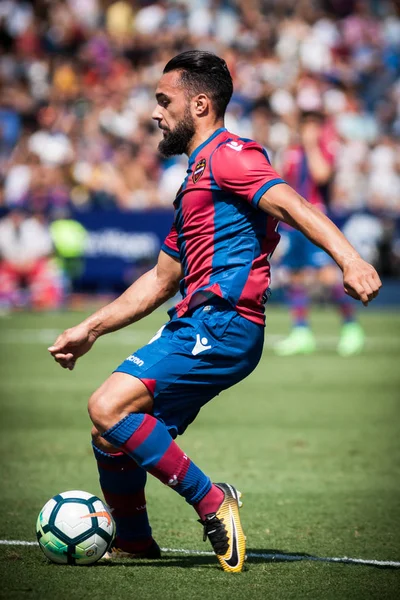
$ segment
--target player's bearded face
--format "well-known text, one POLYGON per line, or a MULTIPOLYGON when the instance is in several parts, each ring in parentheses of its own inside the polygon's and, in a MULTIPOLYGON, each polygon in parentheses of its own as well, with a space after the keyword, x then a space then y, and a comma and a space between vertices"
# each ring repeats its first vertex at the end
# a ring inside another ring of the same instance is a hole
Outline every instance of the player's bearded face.
POLYGON ((158 144, 158 149, 163 156, 167 157, 187 153, 188 146, 195 133, 195 123, 190 111, 189 105, 186 105, 184 114, 182 119, 178 121, 173 129, 162 128, 164 132, 164 139, 158 144))

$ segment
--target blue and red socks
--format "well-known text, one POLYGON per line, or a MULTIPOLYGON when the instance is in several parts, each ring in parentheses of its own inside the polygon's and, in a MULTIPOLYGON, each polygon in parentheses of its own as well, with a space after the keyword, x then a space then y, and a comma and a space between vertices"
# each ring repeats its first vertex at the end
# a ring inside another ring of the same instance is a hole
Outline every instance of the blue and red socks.
POLYGON ((342 283, 337 284, 331 288, 331 294, 333 302, 337 305, 338 309, 343 320, 343 324, 352 323, 356 321, 355 314, 355 307, 354 302, 345 292, 342 283))
POLYGON ((172 438, 166 426, 152 415, 132 413, 128 415, 103 434, 103 438, 114 446, 119 448, 145 470, 176 491, 188 501, 193 506, 203 520, 206 514, 217 511, 224 497, 223 492, 211 483, 210 479, 201 471, 179 447, 172 438))
POLYGON ((116 537, 114 542, 115 546, 129 553, 138 553, 145 552, 152 544, 152 533, 147 513, 145 495, 144 491, 147 477, 147 473, 128 456, 121 452, 117 454, 107 454, 93 445, 93 449, 97 464, 99 475, 100 485, 106 502, 110 508, 116 524, 116 537))
MULTIPOLYGON (((309 327, 309 307, 310 301, 306 290, 304 286, 300 284, 290 285, 287 291, 287 298, 291 313, 294 327, 309 327)), ((338 284, 331 287, 331 296, 332 300, 337 306, 344 323, 348 323, 355 322, 355 307, 351 298, 345 294, 342 284, 338 284)))
POLYGON ((295 327, 309 327, 309 307, 310 301, 306 290, 304 286, 300 284, 289 285, 286 294, 292 317, 293 325, 295 327))
POLYGON ((224 494, 221 489, 216 486, 213 483, 208 493, 198 502, 193 505, 201 520, 205 520, 207 515, 212 513, 216 513, 222 502, 224 498, 224 494))

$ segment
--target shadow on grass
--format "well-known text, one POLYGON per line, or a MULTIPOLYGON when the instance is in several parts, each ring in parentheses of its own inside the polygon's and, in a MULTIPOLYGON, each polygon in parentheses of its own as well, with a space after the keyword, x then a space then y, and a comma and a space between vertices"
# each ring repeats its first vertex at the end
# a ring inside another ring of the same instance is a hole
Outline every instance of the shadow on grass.
MULTIPOLYGON (((343 564, 372 567, 380 569, 399 569, 400 563, 390 564, 380 564, 385 562, 390 563, 390 561, 381 561, 365 560, 343 557, 342 558, 324 557, 317 556, 306 553, 290 553, 275 549, 248 549, 246 565, 272 563, 290 563, 304 561, 343 564)), ((143 559, 139 560, 127 559, 105 562, 107 561, 97 563, 92 566, 101 567, 127 566, 136 567, 168 567, 191 568, 219 568, 218 562, 215 556, 210 555, 190 554, 179 556, 175 554, 164 553, 160 559, 147 560, 143 559)))
POLYGON ((191 555, 187 554, 182 556, 163 554, 161 558, 152 560, 148 559, 125 559, 105 561, 93 564, 96 567, 112 567, 116 566, 133 567, 169 567, 192 568, 208 568, 219 567, 219 564, 215 556, 191 555))

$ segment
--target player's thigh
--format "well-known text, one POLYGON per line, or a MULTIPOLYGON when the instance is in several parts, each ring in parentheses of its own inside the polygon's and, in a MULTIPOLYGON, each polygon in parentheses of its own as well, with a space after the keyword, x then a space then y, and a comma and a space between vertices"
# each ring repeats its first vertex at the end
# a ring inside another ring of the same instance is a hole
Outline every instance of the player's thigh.
POLYGON ((308 285, 311 275, 309 269, 305 268, 299 269, 294 269, 290 271, 289 280, 291 286, 301 286, 303 287, 308 285))
POLYGON ((224 301, 214 299, 209 305, 197 307, 191 316, 172 320, 145 346, 139 349, 118 367, 117 371, 132 375, 140 379, 152 393, 154 400, 153 415, 165 424, 173 437, 182 433, 194 419, 203 405, 221 392, 247 376, 255 367, 261 356, 264 333, 263 326, 255 324, 240 316, 224 301))
POLYGON ((332 287, 339 283, 341 279, 340 275, 340 271, 336 264, 329 264, 319 269, 318 276, 319 280, 321 284, 327 287, 332 287))
POLYGON ((109 377, 92 395, 89 400, 88 409, 90 417, 97 429, 102 433, 130 413, 151 413, 153 406, 153 398, 148 389, 139 379, 129 374, 118 372, 114 372, 109 377))
POLYGON ((312 268, 320 271, 323 269, 330 267, 335 267, 335 263, 331 257, 323 250, 317 246, 307 239, 306 245, 307 265, 312 268))

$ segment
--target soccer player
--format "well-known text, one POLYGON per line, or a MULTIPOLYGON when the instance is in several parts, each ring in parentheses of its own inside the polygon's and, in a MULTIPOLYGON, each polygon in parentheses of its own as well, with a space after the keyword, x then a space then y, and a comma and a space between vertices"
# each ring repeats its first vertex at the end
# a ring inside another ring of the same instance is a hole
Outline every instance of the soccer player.
MULTIPOLYGON (((315 338, 309 324, 309 309, 310 301, 308 286, 317 282, 326 290, 326 294, 337 307, 342 319, 341 333, 337 348, 338 353, 344 357, 360 352, 364 344, 364 333, 356 318, 354 303, 345 293, 339 277, 339 270, 330 256, 304 236, 299 230, 284 225, 281 229, 282 245, 287 247, 282 263, 289 269, 289 283, 286 289, 286 294, 292 318, 293 328, 288 337, 277 344, 274 349, 278 355, 287 356, 297 354, 307 354, 313 352, 316 348, 315 338)), ((301 112, 299 127, 299 141, 287 149, 283 156, 282 175, 286 182, 302 196, 324 212, 329 204, 330 184, 334 173, 337 141, 335 132, 321 112, 301 112)))
POLYGON ((117 528, 115 547, 133 556, 159 556, 159 549, 152 537, 145 506, 144 489, 147 471, 180 494, 195 509, 223 569, 230 572, 241 572, 245 557, 245 538, 239 518, 240 494, 231 484, 212 483, 205 473, 189 458, 175 441, 209 400, 251 373, 261 357, 264 337, 264 304, 268 298, 270 271, 268 258, 278 243, 277 224, 281 220, 298 229, 332 256, 343 272, 343 284, 347 293, 367 304, 377 295, 381 284, 375 269, 364 261, 330 220, 288 186, 272 168, 265 152, 258 144, 228 132, 224 127, 224 113, 232 93, 232 80, 225 61, 211 53, 200 51, 187 51, 171 59, 165 67, 156 91, 157 104, 153 115, 164 135, 158 149, 166 156, 185 153, 189 156, 187 175, 176 196, 174 222, 160 252, 156 266, 136 281, 116 300, 59 336, 49 351, 62 367, 72 370, 78 358, 90 350, 98 337, 126 326, 146 316, 181 289, 183 299, 169 312, 170 319, 148 344, 129 356, 90 397, 88 409, 93 425, 93 445, 105 498, 113 511, 117 528))

